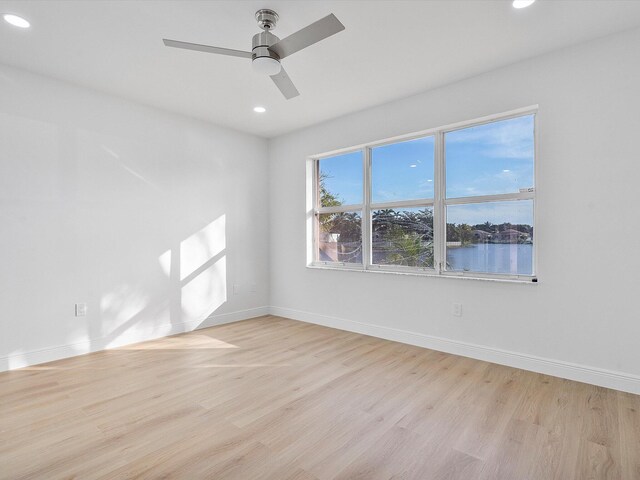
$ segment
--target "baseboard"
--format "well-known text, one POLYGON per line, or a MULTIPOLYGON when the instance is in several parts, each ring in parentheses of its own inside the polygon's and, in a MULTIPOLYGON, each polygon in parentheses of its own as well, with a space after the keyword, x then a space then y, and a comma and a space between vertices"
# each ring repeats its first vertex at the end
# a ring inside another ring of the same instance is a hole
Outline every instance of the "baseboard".
POLYGON ((121 342, 114 342, 105 338, 93 339, 77 343, 36 350, 0 357, 0 371, 12 370, 24 367, 131 344, 218 325, 239 321, 270 314, 301 321, 390 340, 531 371, 636 394, 640 394, 640 376, 593 367, 490 347, 442 338, 390 327, 381 326, 288 308, 263 306, 229 313, 212 315, 201 322, 184 322, 170 325, 169 330, 157 335, 147 335, 121 342))
POLYGON ((159 334, 143 335, 134 338, 128 337, 126 341, 118 342, 103 337, 70 344, 57 346, 14 354, 0 358, 0 371, 12 370, 20 368, 99 351, 128 345, 195 330, 270 314, 268 306, 254 308, 222 314, 214 314, 202 321, 174 323, 162 327, 170 327, 159 334))
POLYGON ((474 344, 447 339, 399 329, 370 324, 282 307, 270 307, 270 313, 274 315, 367 335, 463 356, 558 377, 618 390, 636 394, 640 394, 640 376, 582 365, 474 344))
POLYGON ((269 315, 270 313, 270 307, 265 306, 226 313, 212 315, 203 321, 194 323, 189 331, 220 325, 262 316, 269 315))

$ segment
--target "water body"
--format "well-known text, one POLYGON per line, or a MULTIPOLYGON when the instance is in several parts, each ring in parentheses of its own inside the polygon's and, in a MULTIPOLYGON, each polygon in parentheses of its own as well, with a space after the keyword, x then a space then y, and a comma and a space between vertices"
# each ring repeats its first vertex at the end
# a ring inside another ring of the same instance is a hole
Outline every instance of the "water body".
POLYGON ((466 271, 488 273, 531 275, 532 271, 533 245, 529 244, 477 244, 465 247, 447 248, 447 257, 448 269, 458 271, 466 271))

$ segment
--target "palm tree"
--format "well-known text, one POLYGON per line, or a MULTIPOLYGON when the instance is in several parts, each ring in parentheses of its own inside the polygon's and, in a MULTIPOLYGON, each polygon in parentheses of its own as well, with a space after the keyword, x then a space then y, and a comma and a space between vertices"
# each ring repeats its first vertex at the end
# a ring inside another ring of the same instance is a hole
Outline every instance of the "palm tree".
POLYGON ((373 216, 374 224, 373 229, 378 238, 374 250, 385 253, 382 262, 398 265, 426 267, 424 266, 433 266, 433 216, 431 211, 426 208, 417 212, 408 210, 400 211, 389 209, 376 211, 373 216))

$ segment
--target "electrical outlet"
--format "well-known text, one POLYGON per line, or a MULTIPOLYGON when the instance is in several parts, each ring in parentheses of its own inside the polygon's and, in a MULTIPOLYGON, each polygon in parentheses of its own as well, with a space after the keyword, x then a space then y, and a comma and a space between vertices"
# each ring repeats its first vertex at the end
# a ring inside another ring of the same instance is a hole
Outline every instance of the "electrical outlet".
POLYGON ((240 285, 236 284, 234 284, 233 287, 233 294, 235 295, 239 295, 240 293, 240 285))
POLYGON ((453 305, 452 312, 454 316, 461 317, 462 315, 462 304, 458 303, 454 303, 453 305))
POLYGON ((256 293, 257 291, 257 285, 256 283, 252 283, 250 286, 250 292, 252 293, 256 293))
POLYGON ((76 303, 75 306, 75 316, 78 317, 86 316, 87 312, 87 305, 84 303, 76 303))

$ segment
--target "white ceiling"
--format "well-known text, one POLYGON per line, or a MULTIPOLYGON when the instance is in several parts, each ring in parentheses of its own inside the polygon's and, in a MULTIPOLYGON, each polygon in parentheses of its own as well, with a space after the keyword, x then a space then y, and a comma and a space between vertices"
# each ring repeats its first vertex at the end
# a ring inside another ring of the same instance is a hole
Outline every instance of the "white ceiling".
POLYGON ((0 21, 0 61, 148 104, 269 138, 331 118, 423 91, 556 49, 640 25, 640 1, 594 0, 540 0, 527 9, 515 10, 509 0, 375 1, 289 1, 283 0, 211 1, 101 0, 67 1, 0 1, 0 13, 17 13, 27 18, 33 26, 24 32, 0 21), (162 45, 162 37, 250 51, 252 35, 259 31, 253 16, 256 9, 268 7, 281 14, 275 33, 281 38, 332 12, 346 25, 346 30, 282 61, 302 95, 286 101, 269 78, 252 73, 250 60, 168 48, 162 45), (268 110, 266 114, 254 114, 252 107, 263 104, 268 110))

